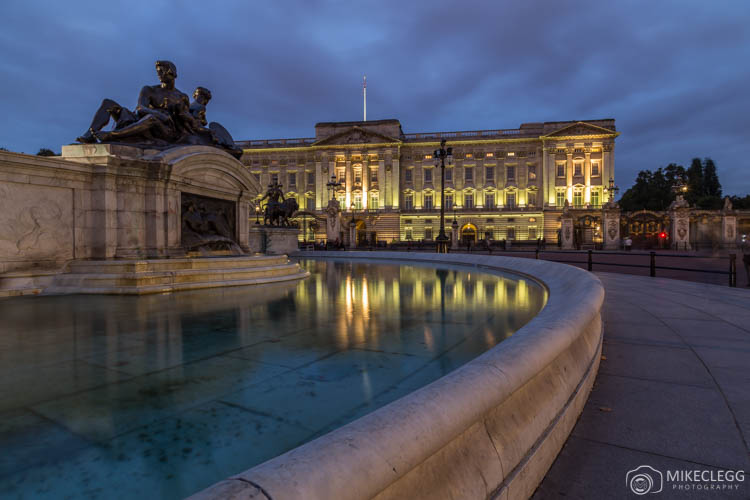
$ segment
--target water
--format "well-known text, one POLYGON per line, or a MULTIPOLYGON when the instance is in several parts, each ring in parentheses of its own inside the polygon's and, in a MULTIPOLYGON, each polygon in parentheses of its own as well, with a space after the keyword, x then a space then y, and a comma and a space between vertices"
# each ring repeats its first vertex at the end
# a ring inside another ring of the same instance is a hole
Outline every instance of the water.
POLYGON ((447 269, 331 261, 300 261, 312 276, 305 281, 258 287, 238 287, 139 297, 113 296, 22 297, 0 301, 0 498, 126 498, 181 498, 326 433, 439 378, 510 336, 542 308, 547 294, 539 285, 512 277, 472 273, 468 268, 447 269))

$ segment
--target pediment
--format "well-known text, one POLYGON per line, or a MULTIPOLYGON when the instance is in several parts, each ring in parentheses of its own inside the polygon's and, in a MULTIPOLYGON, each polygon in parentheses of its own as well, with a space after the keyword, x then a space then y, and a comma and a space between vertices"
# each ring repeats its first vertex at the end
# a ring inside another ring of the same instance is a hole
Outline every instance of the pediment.
POLYGON ((387 143, 402 142, 398 139, 372 131, 370 131, 358 126, 354 126, 341 132, 321 140, 313 144, 314 146, 327 145, 367 144, 370 143, 387 143))
POLYGON ((542 137, 558 137, 601 135, 605 134, 609 135, 617 133, 615 131, 598 126, 585 122, 577 122, 566 126, 556 131, 542 137))

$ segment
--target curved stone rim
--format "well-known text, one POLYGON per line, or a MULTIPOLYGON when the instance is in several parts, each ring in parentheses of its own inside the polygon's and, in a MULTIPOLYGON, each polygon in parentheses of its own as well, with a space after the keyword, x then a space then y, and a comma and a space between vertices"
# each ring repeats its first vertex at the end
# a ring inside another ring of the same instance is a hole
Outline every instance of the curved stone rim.
POLYGON ((414 261, 466 265, 528 276, 548 288, 548 301, 539 313, 508 339, 441 378, 330 433, 201 491, 191 499, 228 498, 335 498, 340 499, 430 497, 430 488, 440 487, 462 492, 461 497, 526 498, 531 495, 556 457, 581 412, 598 369, 602 341, 601 310, 605 289, 594 275, 572 266, 545 261, 497 256, 461 254, 422 254, 398 252, 316 252, 299 255, 308 258, 332 258, 403 262, 414 261))

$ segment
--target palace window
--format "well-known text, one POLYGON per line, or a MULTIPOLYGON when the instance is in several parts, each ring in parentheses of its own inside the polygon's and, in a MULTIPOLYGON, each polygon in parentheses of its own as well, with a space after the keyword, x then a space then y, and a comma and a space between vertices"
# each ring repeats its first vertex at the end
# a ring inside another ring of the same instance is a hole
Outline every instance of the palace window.
POLYGON ((527 205, 530 206, 536 206, 537 204, 537 193, 534 191, 527 193, 527 205))
POLYGON ((474 194, 472 193, 465 193, 464 196, 464 208, 467 209, 472 209, 474 206, 474 194))
POLYGON ((469 159, 473 158, 473 154, 471 153, 466 153, 465 156, 465 158, 469 159))
POLYGON ((412 182, 412 169, 406 169, 405 172, 405 182, 412 182))
POLYGON ((487 152, 485 156, 489 158, 494 157, 494 153, 492 152, 487 152))
POLYGON ((337 194, 336 198, 342 210, 346 209, 345 205, 346 201, 346 194, 343 192, 337 194))
POLYGON ((514 240, 515 238, 515 228, 511 226, 508 226, 506 232, 506 238, 509 240, 514 240))
POLYGON ((404 202, 404 206, 406 210, 412 210, 413 208, 413 195, 412 193, 408 193, 406 194, 405 195, 404 202))
POLYGON ((412 228, 406 228, 405 231, 405 239, 408 241, 412 241, 413 239, 413 233, 412 228))
POLYGON ((537 228, 534 226, 530 226, 528 229, 528 238, 529 240, 533 240, 537 239, 537 228))
POLYGON ((433 194, 431 193, 425 193, 424 196, 424 208, 428 210, 432 209, 433 207, 433 194))
POLYGON ((314 185, 315 183, 315 173, 313 172, 308 172, 307 175, 307 184, 310 185, 314 185))
POLYGON ((591 205, 595 207, 599 207, 601 205, 599 191, 595 189, 591 191, 591 205))
POLYGON ((485 208, 494 208, 495 206, 495 196, 494 192, 490 193, 485 193, 485 208))
POLYGON ((563 207, 565 203, 565 192, 561 190, 560 190, 556 192, 556 206, 561 207, 563 207))
POLYGON ((309 211, 314 211, 315 209, 315 198, 313 197, 306 197, 306 209, 309 211))
POLYGON ((528 179, 531 180, 536 180, 537 176, 536 175, 536 166, 534 165, 529 165, 528 168, 528 179))
POLYGON ((361 210, 362 208, 362 197, 361 193, 355 193, 354 196, 354 209, 357 210, 361 210))
POLYGON ((598 176, 600 175, 599 164, 598 162, 592 162, 591 167, 591 175, 594 176, 598 176))
POLYGON ((337 168, 336 175, 338 182, 344 184, 345 182, 346 175, 345 174, 345 168, 337 168))
POLYGON ((453 180, 453 168, 446 168, 445 171, 445 181, 448 182, 452 182, 453 180))
POLYGON ((362 173, 361 169, 357 168, 358 169, 354 169, 354 183, 357 184, 361 184, 362 180, 362 173))
POLYGON ((491 182, 494 181, 494 167, 486 167, 486 180, 487 182, 491 182))
POLYGON ((453 206, 453 194, 451 193, 446 193, 445 196, 445 209, 450 210, 453 206))
POLYGON ((369 195, 369 209, 372 210, 377 210, 379 207, 379 194, 376 192, 371 192, 369 195))
POLYGON ((465 181, 468 182, 472 182, 473 180, 473 167, 465 167, 465 181))
POLYGON ((507 181, 514 181, 515 179, 515 167, 513 166, 508 166, 507 169, 507 181))
POLYGON ((432 168, 425 168, 424 171, 424 182, 427 183, 431 183, 432 181, 432 172, 433 172, 432 168))
POLYGON ((506 203, 507 207, 512 209, 516 207, 516 197, 515 193, 507 193, 506 196, 506 203))
POLYGON ((557 165, 557 177, 565 177, 566 175, 566 166, 564 163, 560 163, 558 164, 557 165))
POLYGON ((296 186, 296 173, 289 173, 288 176, 289 182, 289 186, 291 187, 296 186))
POLYGON ((430 227, 426 227, 424 231, 424 239, 428 241, 432 240, 432 228, 430 227))
POLYGON ((574 207, 579 208, 583 206, 583 195, 582 191, 575 191, 573 194, 573 203, 574 207))
POLYGON ((371 169, 370 172, 370 182, 373 183, 377 183, 378 181, 378 170, 376 169, 371 169))
POLYGON ((574 166, 574 176, 581 176, 582 174, 582 164, 580 163, 575 163, 574 166))

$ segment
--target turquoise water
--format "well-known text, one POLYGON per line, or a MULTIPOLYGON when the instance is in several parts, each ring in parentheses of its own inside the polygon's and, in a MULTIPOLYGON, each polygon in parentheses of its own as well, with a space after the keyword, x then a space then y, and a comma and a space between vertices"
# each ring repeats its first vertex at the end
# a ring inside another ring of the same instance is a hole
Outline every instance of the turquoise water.
POLYGON ((301 260, 312 276, 300 282, 256 287, 238 287, 139 297, 109 296, 23 297, 0 300, 0 498, 179 499, 324 434, 441 377, 505 339, 531 319, 544 305, 547 293, 539 285, 510 276, 479 274, 467 268, 440 269, 424 266, 398 266, 358 262, 301 260))

